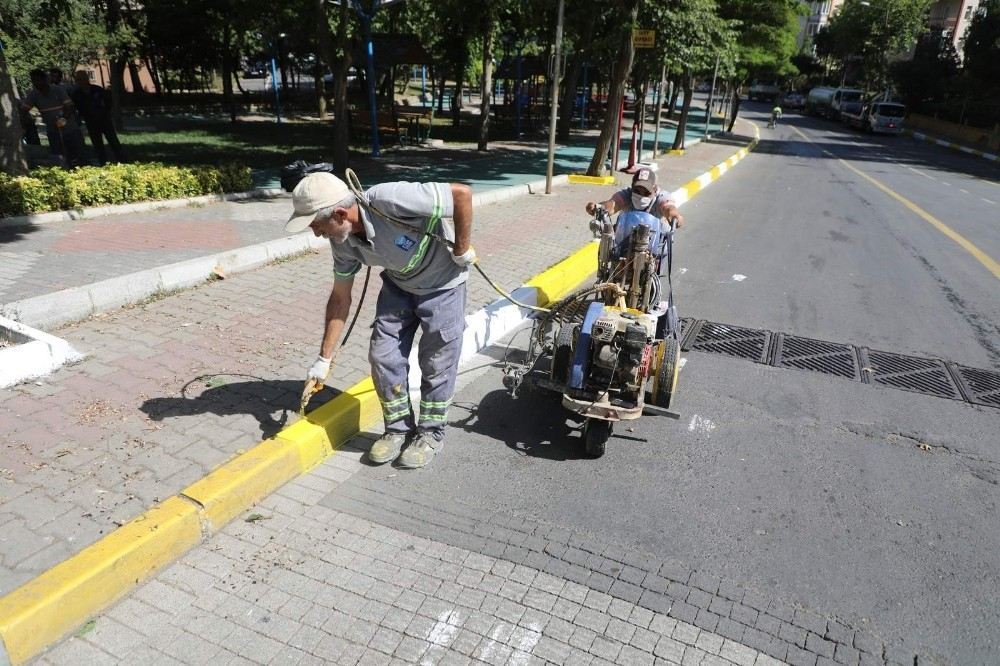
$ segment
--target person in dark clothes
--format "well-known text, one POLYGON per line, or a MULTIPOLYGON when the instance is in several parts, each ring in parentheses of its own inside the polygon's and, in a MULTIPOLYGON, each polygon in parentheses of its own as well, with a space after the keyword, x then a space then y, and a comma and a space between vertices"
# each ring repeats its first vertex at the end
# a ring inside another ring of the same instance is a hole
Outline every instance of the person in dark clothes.
POLYGON ((40 69, 34 69, 30 73, 33 89, 28 92, 20 104, 21 109, 26 112, 34 107, 38 108, 46 127, 50 152, 63 158, 66 167, 71 168, 82 165, 84 146, 83 138, 76 120, 76 115, 73 104, 63 86, 51 85, 48 73, 40 69))
POLYGON ((105 137, 116 162, 123 162, 123 156, 121 144, 117 136, 111 117, 111 93, 101 86, 90 83, 88 71, 78 69, 74 74, 76 85, 72 93, 72 100, 85 124, 92 144, 97 154, 100 165, 106 164, 107 158, 104 142, 105 137))

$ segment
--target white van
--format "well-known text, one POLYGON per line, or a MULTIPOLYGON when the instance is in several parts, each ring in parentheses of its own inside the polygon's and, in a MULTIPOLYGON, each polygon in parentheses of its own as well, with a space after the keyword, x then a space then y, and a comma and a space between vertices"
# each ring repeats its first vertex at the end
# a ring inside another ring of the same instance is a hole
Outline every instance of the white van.
POLYGON ((861 110, 863 98, 863 91, 859 89, 843 88, 837 88, 833 95, 830 104, 835 119, 840 119, 840 115, 844 113, 853 114, 858 114, 861 110))
POLYGON ((903 130, 903 123, 906 113, 906 107, 900 103, 890 102, 879 102, 871 104, 869 111, 866 115, 864 129, 877 133, 900 134, 903 130))

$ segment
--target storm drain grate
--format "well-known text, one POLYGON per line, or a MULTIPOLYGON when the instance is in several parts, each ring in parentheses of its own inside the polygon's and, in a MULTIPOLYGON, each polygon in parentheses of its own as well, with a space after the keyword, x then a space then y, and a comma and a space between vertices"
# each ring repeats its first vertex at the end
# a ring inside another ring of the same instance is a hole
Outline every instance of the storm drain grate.
POLYGON ((857 380, 861 379, 854 347, 850 345, 779 334, 772 363, 773 366, 807 370, 857 380))
POLYGON ((886 352, 871 350, 863 350, 864 371, 868 372, 872 383, 890 386, 905 390, 959 400, 964 399, 950 376, 943 362, 939 360, 907 356, 886 352))
POLYGON ((694 341, 690 345, 690 349, 698 351, 721 354, 763 363, 766 358, 771 335, 769 331, 745 328, 710 322, 705 322, 701 326, 694 341))
POLYGON ((963 384, 969 400, 974 403, 996 407, 1000 407, 1000 372, 974 368, 958 365, 951 366, 957 371, 958 377, 963 384))

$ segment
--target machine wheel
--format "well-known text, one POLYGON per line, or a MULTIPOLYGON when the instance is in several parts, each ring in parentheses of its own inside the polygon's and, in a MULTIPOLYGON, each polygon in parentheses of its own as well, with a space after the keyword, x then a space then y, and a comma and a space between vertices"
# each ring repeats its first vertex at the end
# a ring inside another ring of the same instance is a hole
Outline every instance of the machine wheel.
POLYGON ((590 418, 586 421, 583 434, 584 438, 585 450, 588 457, 594 458, 598 458, 604 455, 607 441, 612 433, 613 423, 602 419, 590 418))
POLYGON ((557 337, 551 367, 551 380, 565 384, 568 382, 570 369, 574 354, 574 342, 576 326, 569 324, 565 324, 561 327, 557 337))
POLYGON ((663 341, 661 354, 659 354, 659 362, 654 380, 651 403, 658 407, 669 408, 673 396, 675 391, 679 372, 680 346, 674 338, 668 338, 663 341))

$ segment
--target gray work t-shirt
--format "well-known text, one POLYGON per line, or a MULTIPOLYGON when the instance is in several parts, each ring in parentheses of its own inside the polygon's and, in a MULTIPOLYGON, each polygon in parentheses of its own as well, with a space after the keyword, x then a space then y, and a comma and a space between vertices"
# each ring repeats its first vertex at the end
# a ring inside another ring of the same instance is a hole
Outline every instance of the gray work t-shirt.
POLYGON ((454 243, 455 231, 452 219, 454 208, 450 185, 443 183, 392 182, 377 185, 366 191, 366 197, 372 206, 385 214, 404 221, 405 227, 387 220, 376 213, 370 213, 361 207, 360 215, 366 234, 366 239, 353 234, 342 245, 331 241, 334 262, 335 279, 350 279, 365 265, 386 267, 383 274, 404 291, 420 295, 454 287, 466 281, 468 272, 453 261, 451 248, 424 235, 421 230, 454 243))
POLYGON ((47 128, 55 129, 55 121, 61 117, 65 118, 66 124, 62 131, 72 131, 78 127, 73 113, 66 110, 65 103, 71 99, 62 85, 50 85, 47 94, 34 88, 28 92, 25 98, 29 105, 38 109, 47 128))

